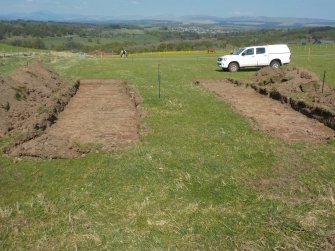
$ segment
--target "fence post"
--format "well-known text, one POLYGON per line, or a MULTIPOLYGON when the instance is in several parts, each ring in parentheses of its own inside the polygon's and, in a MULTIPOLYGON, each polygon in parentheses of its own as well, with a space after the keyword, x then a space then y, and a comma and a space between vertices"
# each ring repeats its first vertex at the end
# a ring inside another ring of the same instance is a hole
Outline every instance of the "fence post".
POLYGON ((324 87, 326 75, 326 71, 324 71, 323 81, 322 88, 322 95, 324 92, 324 87))
POLYGON ((158 98, 160 99, 161 96, 160 91, 160 64, 158 64, 157 81, 158 79, 158 98))

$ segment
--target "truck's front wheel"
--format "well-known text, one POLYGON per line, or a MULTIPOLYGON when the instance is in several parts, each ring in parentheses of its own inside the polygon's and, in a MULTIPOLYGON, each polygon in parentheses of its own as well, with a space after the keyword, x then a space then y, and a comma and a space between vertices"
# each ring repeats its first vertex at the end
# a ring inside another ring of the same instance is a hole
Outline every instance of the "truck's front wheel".
POLYGON ((239 69, 239 65, 237 63, 233 62, 229 64, 228 69, 230 72, 237 72, 239 69))
POLYGON ((273 60, 270 64, 271 67, 277 69, 281 66, 280 62, 277 60, 273 60))

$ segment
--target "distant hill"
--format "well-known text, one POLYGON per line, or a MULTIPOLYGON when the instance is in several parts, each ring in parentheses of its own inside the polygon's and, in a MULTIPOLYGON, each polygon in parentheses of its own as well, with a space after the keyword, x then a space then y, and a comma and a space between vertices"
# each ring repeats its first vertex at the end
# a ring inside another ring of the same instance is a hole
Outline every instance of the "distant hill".
POLYGON ((245 16, 224 18, 208 16, 187 16, 179 18, 181 22, 187 23, 191 23, 214 24, 220 24, 237 25, 254 26, 274 28, 279 27, 277 28, 286 27, 310 27, 331 26, 335 26, 335 20, 316 19, 302 18, 293 18, 271 17, 243 17, 245 16))
POLYGON ((76 22, 83 23, 120 23, 147 24, 154 23, 152 24, 163 23, 176 23, 188 25, 189 24, 215 24, 243 26, 250 26, 262 28, 272 28, 295 27, 311 27, 330 26, 335 27, 335 20, 300 18, 265 17, 233 17, 225 18, 201 15, 176 17, 171 18, 163 17, 150 18, 146 19, 133 17, 103 17, 93 16, 67 15, 57 14, 50 12, 39 11, 27 14, 17 13, 2 15, 0 13, 0 20, 16 20, 21 19, 25 20, 46 21, 76 22))

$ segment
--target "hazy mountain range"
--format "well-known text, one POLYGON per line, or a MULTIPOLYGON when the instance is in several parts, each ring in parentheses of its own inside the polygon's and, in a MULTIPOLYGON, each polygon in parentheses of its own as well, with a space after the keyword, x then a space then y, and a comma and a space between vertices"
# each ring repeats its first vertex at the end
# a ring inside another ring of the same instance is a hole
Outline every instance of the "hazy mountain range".
POLYGON ((127 17, 123 16, 119 17, 107 17, 91 16, 67 15, 41 11, 42 12, 35 12, 27 14, 17 13, 2 15, 0 13, 0 20, 19 20, 17 19, 40 21, 49 21, 72 22, 97 23, 170 23, 193 24, 221 24, 232 25, 251 26, 263 28, 297 27, 331 26, 335 26, 335 20, 300 18, 265 17, 233 17, 225 18, 201 15, 176 17, 152 17, 148 18, 138 17, 127 17))

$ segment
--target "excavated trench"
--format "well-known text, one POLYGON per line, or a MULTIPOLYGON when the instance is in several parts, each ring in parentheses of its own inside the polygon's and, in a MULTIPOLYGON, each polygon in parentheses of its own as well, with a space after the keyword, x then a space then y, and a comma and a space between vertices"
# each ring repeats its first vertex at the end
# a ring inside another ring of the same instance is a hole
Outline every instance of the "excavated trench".
POLYGON ((82 80, 74 82, 63 81, 57 74, 49 70, 41 63, 35 63, 17 70, 12 76, 2 78, 0 87, 7 91, 3 98, 5 104, 0 111, 1 122, 0 129, 0 136, 11 135, 16 139, 2 149, 9 156, 19 157, 23 156, 49 158, 77 158, 90 151, 106 151, 125 146, 139 139, 139 120, 140 114, 137 109, 139 98, 123 80, 82 80), (18 90, 22 97, 18 99, 18 90))
POLYGON ((11 151, 9 155, 16 156, 26 156, 52 158, 75 158, 93 149, 98 150, 108 151, 117 147, 124 146, 139 139, 139 114, 137 110, 137 102, 133 94, 123 81, 117 80, 81 80, 79 89, 76 94, 70 101, 64 111, 59 114, 55 123, 46 129, 44 133, 40 136, 21 144, 11 151))
POLYGON ((335 99, 335 92, 333 88, 329 86, 325 87, 326 92, 320 93, 318 81, 314 74, 300 68, 280 70, 267 69, 265 68, 256 73, 255 77, 244 81, 231 79, 217 79, 197 80, 195 83, 213 92, 220 98, 230 103, 235 110, 250 118, 254 126, 276 137, 282 138, 283 140, 291 143, 298 142, 317 142, 335 138, 335 115, 334 111, 335 99), (313 105, 309 104, 300 97, 314 100, 313 105), (300 99, 293 98, 294 95, 299 96, 300 99))

